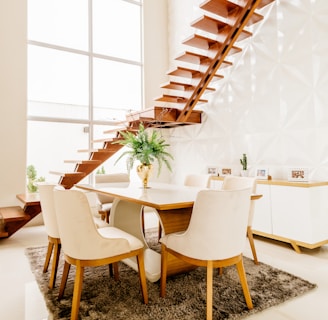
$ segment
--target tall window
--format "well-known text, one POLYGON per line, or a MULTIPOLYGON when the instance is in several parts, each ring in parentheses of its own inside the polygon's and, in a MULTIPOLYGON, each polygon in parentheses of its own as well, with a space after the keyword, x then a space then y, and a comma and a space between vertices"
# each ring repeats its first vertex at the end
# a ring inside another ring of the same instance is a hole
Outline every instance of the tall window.
POLYGON ((105 137, 102 131, 110 129, 124 119, 127 112, 141 110, 143 104, 142 75, 142 0, 28 0, 28 136, 27 165, 33 164, 40 175, 55 181, 56 177, 49 175, 50 170, 73 171, 74 167, 71 163, 64 164, 64 160, 77 159, 87 159, 88 155, 78 151, 93 148, 92 141, 105 137))

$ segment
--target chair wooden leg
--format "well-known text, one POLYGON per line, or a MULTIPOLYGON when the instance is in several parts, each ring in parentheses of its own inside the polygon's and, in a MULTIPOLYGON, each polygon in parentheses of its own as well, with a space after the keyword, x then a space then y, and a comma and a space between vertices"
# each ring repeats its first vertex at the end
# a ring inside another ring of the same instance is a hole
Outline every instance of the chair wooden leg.
POLYGON ((165 297, 166 289, 167 268, 168 253, 166 249, 166 246, 162 244, 161 247, 161 270, 160 289, 160 297, 165 297))
POLYGON ((138 269, 140 282, 143 300, 144 304, 148 304, 148 294, 147 287, 145 270, 144 259, 144 253, 142 252, 136 257, 137 259, 138 269))
POLYGON ((223 267, 219 267, 218 270, 218 274, 221 275, 223 274, 223 267))
POLYGON ((109 264, 109 271, 110 277, 114 277, 114 278, 117 282, 119 279, 119 273, 118 262, 114 262, 116 263, 109 264))
POLYGON ((162 233, 162 227, 160 222, 159 221, 158 234, 158 243, 160 241, 162 233))
POLYGON ((63 297, 66 284, 71 265, 66 261, 65 261, 64 265, 62 278, 61 283, 59 290, 58 299, 59 300, 63 297))
POLYGON ((141 218, 141 224, 144 237, 145 235, 145 216, 144 207, 142 207, 141 218))
POLYGON ((258 260, 255 247, 254 241, 253 234, 252 230, 250 226, 248 226, 247 229, 247 234, 249 241, 255 264, 259 264, 258 261, 258 260))
POLYGON ((49 240, 48 243, 48 245, 46 257, 43 269, 43 273, 46 273, 48 269, 49 264, 53 249, 54 244, 49 240))
POLYGON ((58 239, 57 239, 54 245, 54 252, 52 264, 52 268, 49 283, 49 287, 50 289, 54 288, 55 285, 57 272, 59 260, 61 248, 60 240, 58 239))
POLYGON ((80 301, 82 289, 83 279, 84 271, 84 267, 82 267, 79 265, 77 265, 76 268, 76 272, 74 286, 73 296, 71 312, 71 320, 77 320, 78 318, 80 301))
POLYGON ((253 305, 249 290, 248 286, 245 272, 242 258, 236 265, 238 273, 243 291, 246 302, 248 309, 253 309, 253 305))
POLYGON ((213 312, 212 313, 213 305, 213 261, 208 261, 207 264, 207 288, 206 307, 206 312, 207 316, 206 319, 208 320, 212 320, 212 316, 213 312))

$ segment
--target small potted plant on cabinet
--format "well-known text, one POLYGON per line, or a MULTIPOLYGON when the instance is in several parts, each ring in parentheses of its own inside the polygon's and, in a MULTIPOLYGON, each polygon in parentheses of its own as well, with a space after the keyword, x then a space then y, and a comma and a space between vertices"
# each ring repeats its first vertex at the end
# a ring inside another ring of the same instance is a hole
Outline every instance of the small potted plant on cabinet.
POLYGON ((240 160, 240 162, 242 166, 241 176, 248 176, 248 169, 247 154, 246 156, 245 152, 240 160))

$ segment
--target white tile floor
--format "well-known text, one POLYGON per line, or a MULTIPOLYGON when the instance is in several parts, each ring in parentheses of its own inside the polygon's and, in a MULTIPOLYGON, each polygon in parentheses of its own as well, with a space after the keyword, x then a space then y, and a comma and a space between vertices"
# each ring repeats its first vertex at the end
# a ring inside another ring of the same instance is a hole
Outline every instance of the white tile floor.
MULTIPOLYGON (((296 254, 289 245, 257 238, 255 243, 260 261, 267 263, 308 280, 317 284, 318 288, 302 296, 247 318, 253 320, 323 320, 328 320, 328 246, 313 250, 302 250, 303 254, 296 254)), ((42 297, 30 269, 29 263, 23 250, 27 247, 45 245, 47 244, 47 237, 43 226, 32 226, 24 228, 8 239, 0 240, 0 319, 21 320, 40 320, 49 319, 42 297)), ((251 256, 248 244, 244 255, 251 256)), ((150 225, 146 221, 146 228, 150 225)))

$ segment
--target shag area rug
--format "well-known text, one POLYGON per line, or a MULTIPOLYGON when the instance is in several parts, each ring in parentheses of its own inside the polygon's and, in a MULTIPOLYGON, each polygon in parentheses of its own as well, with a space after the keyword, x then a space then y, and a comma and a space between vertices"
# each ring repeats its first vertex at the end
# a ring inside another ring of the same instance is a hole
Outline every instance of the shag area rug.
MULTIPOLYGON (((148 306, 142 303, 139 281, 137 273, 122 263, 119 264, 120 280, 116 281, 109 277, 109 270, 107 266, 94 268, 86 268, 84 279, 79 313, 80 319, 95 320, 105 319, 126 320, 144 320, 206 319, 206 271, 203 267, 188 273, 168 278, 166 295, 165 299, 159 297, 159 282, 152 283, 147 280, 149 300, 148 306)), ((244 257, 244 263, 248 284, 254 306, 254 310, 248 310, 246 305, 236 269, 236 267, 229 267, 224 269, 223 276, 215 272, 213 282, 213 319, 219 320, 226 319, 240 319, 303 294, 317 286, 300 278, 262 263, 255 265, 252 260, 244 257)), ((27 248, 26 253, 40 289, 44 296, 49 312, 55 320, 66 320, 70 318, 71 305, 75 272, 75 266, 71 268, 63 300, 58 301, 57 299, 63 264, 62 258, 58 269, 56 287, 52 290, 48 289, 50 266, 47 273, 42 272, 47 247, 27 248)), ((147 240, 152 248, 158 251, 159 247, 156 240, 157 233, 146 234, 147 240)))

